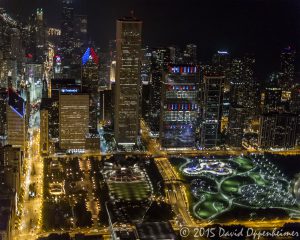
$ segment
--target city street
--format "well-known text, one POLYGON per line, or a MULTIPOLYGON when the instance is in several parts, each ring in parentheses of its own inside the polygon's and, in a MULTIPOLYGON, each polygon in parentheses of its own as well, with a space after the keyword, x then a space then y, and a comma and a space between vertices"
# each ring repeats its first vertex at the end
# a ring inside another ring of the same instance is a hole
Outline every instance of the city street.
POLYGON ((100 207, 99 202, 95 196, 93 190, 95 187, 95 180, 90 178, 90 172, 91 168, 90 161, 89 159, 80 159, 80 165, 81 169, 84 173, 84 179, 85 187, 87 190, 87 197, 86 202, 87 210, 91 212, 92 215, 93 225, 94 228, 97 228, 99 223, 99 217, 98 217, 100 210, 99 205, 100 207))
POLYGON ((39 154, 39 130, 33 128, 30 138, 29 147, 28 158, 26 158, 24 164, 28 167, 23 180, 24 196, 24 201, 21 203, 19 203, 22 211, 21 220, 18 229, 14 229, 13 233, 14 239, 29 239, 36 238, 39 231, 40 231, 41 225, 42 204, 43 198, 43 161, 39 154), (29 198, 29 184, 35 184, 35 188, 36 192, 34 198, 29 198))
MULTIPOLYGON (((190 216, 188 199, 187 199, 185 191, 185 187, 183 183, 181 183, 178 175, 176 171, 166 157, 159 158, 155 158, 155 162, 165 182, 166 187, 165 192, 168 201, 171 206, 176 214, 178 222, 180 226, 193 226, 194 224, 192 217, 190 216)), ((160 146, 156 139, 150 138, 150 128, 146 125, 145 121, 141 121, 142 136, 143 140, 147 143, 148 151, 150 151, 153 156, 167 156, 167 153, 165 151, 161 151, 160 146)))

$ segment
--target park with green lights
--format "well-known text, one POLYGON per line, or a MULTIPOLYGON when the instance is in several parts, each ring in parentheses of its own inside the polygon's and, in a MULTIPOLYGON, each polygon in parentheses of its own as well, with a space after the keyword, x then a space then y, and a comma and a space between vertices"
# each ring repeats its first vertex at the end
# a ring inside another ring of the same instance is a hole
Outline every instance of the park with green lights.
POLYGON ((272 163, 263 155, 252 155, 250 156, 229 157, 215 158, 201 158, 173 157, 169 159, 178 169, 183 179, 189 186, 191 198, 191 207, 193 214, 197 219, 204 220, 210 220, 219 219, 226 220, 226 216, 230 219, 234 218, 239 220, 239 216, 246 216, 245 211, 253 218, 258 217, 260 212, 268 213, 270 218, 279 218, 283 217, 294 218, 300 218, 300 209, 296 199, 291 192, 292 184, 290 180, 272 163))

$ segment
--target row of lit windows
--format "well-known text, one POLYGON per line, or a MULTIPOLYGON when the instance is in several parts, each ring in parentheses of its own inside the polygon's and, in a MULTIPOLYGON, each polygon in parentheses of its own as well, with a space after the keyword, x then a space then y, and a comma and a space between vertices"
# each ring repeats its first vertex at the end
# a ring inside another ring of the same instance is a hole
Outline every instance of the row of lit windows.
POLYGON ((163 120, 166 121, 171 121, 178 122, 182 121, 187 122, 195 121, 197 116, 197 113, 193 112, 186 112, 180 111, 178 112, 166 112, 165 111, 163 120))
POLYGON ((197 67, 191 66, 172 66, 174 67, 170 67, 169 70, 172 73, 197 73, 198 69, 197 67))
POLYGON ((182 98, 193 99, 197 98, 198 94, 198 92, 196 91, 177 91, 179 92, 173 91, 167 91, 166 94, 166 98, 182 98))
POLYGON ((198 109, 198 105, 196 104, 167 104, 167 108, 169 111, 173 111, 171 110, 176 111, 180 110, 187 111, 196 110, 198 109))
POLYGON ((183 125, 166 125, 165 124, 164 129, 193 129, 193 125, 191 124, 185 124, 183 125))
POLYGON ((168 90, 196 90, 196 86, 194 85, 168 85, 168 90))

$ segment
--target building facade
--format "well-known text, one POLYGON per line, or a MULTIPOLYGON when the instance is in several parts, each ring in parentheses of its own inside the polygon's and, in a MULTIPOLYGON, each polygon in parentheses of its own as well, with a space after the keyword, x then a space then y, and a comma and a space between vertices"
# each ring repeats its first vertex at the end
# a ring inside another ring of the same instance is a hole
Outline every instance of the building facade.
POLYGON ((286 47, 288 48, 283 49, 280 56, 280 62, 281 72, 283 75, 281 82, 282 87, 283 85, 284 90, 290 90, 290 89, 294 83, 295 79, 295 71, 296 55, 296 51, 290 47, 286 47))
POLYGON ((239 106, 230 106, 229 114, 228 133, 228 141, 227 143, 230 147, 235 148, 242 148, 243 135, 244 131, 245 119, 245 110, 243 107, 239 106))
POLYGON ((266 113, 268 114, 263 114, 260 118, 259 146, 264 149, 276 148, 279 149, 285 149, 294 148, 296 143, 297 122, 298 120, 296 114, 284 113, 266 113))
POLYGON ((223 93, 224 91, 224 82, 225 76, 204 76, 203 80, 202 89, 202 118, 201 135, 200 140, 201 138, 201 145, 200 143, 201 148, 213 148, 219 145, 220 141, 221 120, 222 116, 223 93))
POLYGON ((116 42, 117 50, 116 73, 115 100, 114 129, 115 137, 117 144, 128 145, 132 145, 137 144, 140 127, 140 120, 139 116, 140 110, 140 84, 141 45, 142 22, 133 17, 117 20, 117 27, 116 42))
POLYGON ((23 149, 25 145, 25 102, 13 89, 9 88, 8 96, 8 100, 6 108, 7 126, 7 143, 10 145, 19 147, 23 149))
POLYGON ((97 127, 99 116, 99 111, 100 111, 99 107, 100 95, 98 91, 99 81, 99 59, 94 49, 92 48, 88 48, 82 58, 82 90, 84 93, 88 93, 90 96, 90 118, 89 116, 90 121, 89 126, 90 132, 95 132, 97 131, 97 127))
POLYGON ((89 95, 85 94, 60 94, 59 99, 59 137, 60 149, 67 150, 84 150, 86 142, 86 137, 88 133, 89 119, 89 95))
POLYGON ((196 130, 199 117, 199 106, 198 102, 199 96, 199 84, 200 80, 198 68, 197 66, 189 65, 170 65, 168 71, 163 73, 162 96, 160 124, 160 141, 162 148, 196 148, 196 130))

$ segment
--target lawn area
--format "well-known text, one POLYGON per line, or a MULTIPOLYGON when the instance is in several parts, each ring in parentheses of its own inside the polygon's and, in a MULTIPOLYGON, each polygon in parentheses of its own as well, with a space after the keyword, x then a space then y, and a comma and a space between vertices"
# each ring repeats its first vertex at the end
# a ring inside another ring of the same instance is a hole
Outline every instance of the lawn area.
POLYGON ((233 160, 241 166, 238 167, 238 171, 241 172, 245 172, 250 170, 254 168, 254 165, 251 160, 245 157, 237 157, 233 159, 233 160))
POLYGON ((116 200, 117 199, 128 201, 138 201, 146 199, 151 195, 151 190, 149 184, 145 181, 140 181, 138 182, 109 182, 108 184, 109 190, 116 200))
POLYGON ((231 195, 237 195, 238 193, 239 188, 245 185, 247 185, 255 183, 253 179, 249 177, 238 176, 234 176, 227 179, 222 183, 221 188, 224 193, 231 195))
POLYGON ((260 186, 264 186, 269 183, 268 181, 263 179, 259 173, 253 172, 248 175, 253 178, 255 180, 256 184, 258 184, 260 186))
POLYGON ((205 200, 203 201, 198 205, 197 206, 195 210, 195 214, 199 217, 203 219, 207 219, 221 212, 227 208, 228 206, 228 202, 219 194, 204 194, 205 200))

